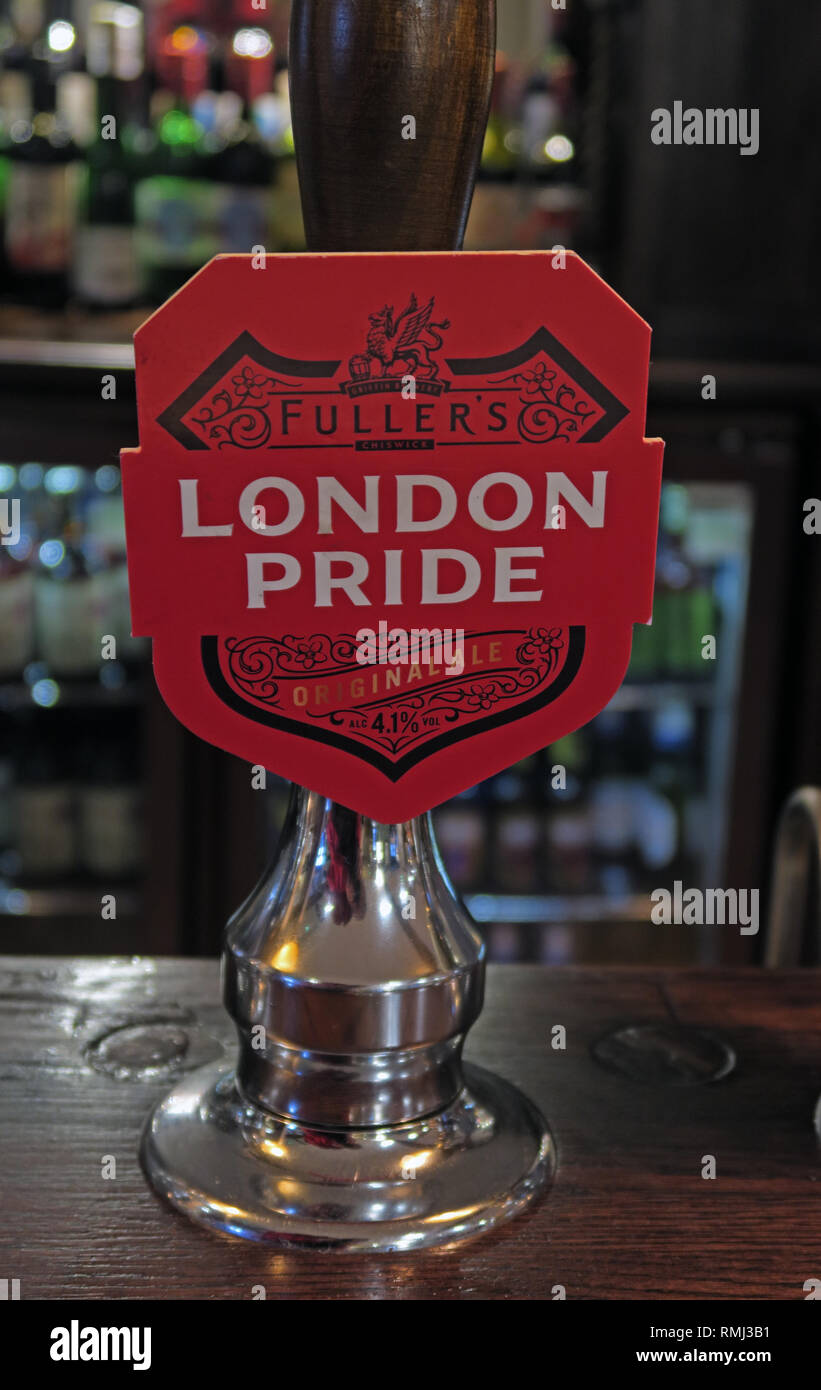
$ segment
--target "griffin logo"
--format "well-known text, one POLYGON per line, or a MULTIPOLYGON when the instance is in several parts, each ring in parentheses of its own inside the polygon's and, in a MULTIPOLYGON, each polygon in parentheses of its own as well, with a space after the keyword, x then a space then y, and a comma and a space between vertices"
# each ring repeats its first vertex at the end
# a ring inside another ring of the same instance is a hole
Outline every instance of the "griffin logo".
POLYGON ((448 319, 438 323, 431 322, 435 300, 432 296, 420 310, 416 296, 412 294, 406 309, 394 320, 393 306, 386 306, 381 310, 368 316, 371 327, 368 333, 366 353, 350 358, 349 367, 352 380, 346 387, 354 386, 359 381, 394 377, 410 374, 416 375, 427 381, 435 381, 439 375, 439 365, 431 358, 431 353, 440 350, 444 344, 441 334, 451 326, 448 319))

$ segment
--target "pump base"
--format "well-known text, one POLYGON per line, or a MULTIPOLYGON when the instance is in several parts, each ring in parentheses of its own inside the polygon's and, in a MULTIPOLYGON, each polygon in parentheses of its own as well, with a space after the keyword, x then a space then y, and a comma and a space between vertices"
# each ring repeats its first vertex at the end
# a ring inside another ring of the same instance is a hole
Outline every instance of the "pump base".
POLYGON ((544 1189, 555 1171, 555 1148, 545 1121, 525 1096, 504 1080, 478 1067, 464 1066, 465 1087, 450 1106, 425 1118, 380 1128, 312 1129, 250 1106, 238 1093, 231 1064, 219 1063, 194 1071, 160 1102, 146 1124, 141 1146, 142 1165, 158 1193, 191 1219, 219 1233, 290 1247, 351 1252, 398 1252, 452 1243, 486 1231, 515 1215, 544 1189))

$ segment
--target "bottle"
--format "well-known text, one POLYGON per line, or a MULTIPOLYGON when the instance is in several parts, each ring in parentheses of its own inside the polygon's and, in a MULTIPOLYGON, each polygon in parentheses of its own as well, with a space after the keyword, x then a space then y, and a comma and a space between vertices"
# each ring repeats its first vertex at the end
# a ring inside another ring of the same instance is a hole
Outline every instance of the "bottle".
POLYGON ((487 830, 485 819, 480 810, 467 806, 460 806, 457 800, 438 810, 435 820, 437 838, 446 870, 455 888, 460 889, 475 889, 480 886, 486 867, 487 830))
POLYGON ((96 90, 94 80, 87 72, 67 71, 58 77, 56 83, 56 110, 58 119, 78 149, 82 162, 86 161, 88 151, 94 142, 97 128, 96 119, 96 90))
POLYGON ((520 114, 519 154, 522 164, 542 168, 547 158, 545 151, 548 140, 556 131, 560 123, 560 112, 559 105, 544 72, 537 72, 528 81, 523 91, 520 114))
POLYGON ((93 77, 87 69, 81 49, 80 35, 72 22, 73 13, 79 7, 70 0, 47 0, 48 24, 41 44, 55 71, 56 111, 61 125, 67 129, 83 160, 95 137, 95 86, 93 77))
POLYGON ((660 661, 665 677, 679 679, 693 674, 695 658, 700 660, 701 644, 697 641, 691 616, 693 609, 692 598, 696 585, 695 573, 685 553, 684 539, 689 517, 689 496, 686 489, 679 485, 667 485, 662 492, 661 515, 662 530, 658 551, 654 605, 654 622, 658 619, 660 628, 660 661))
POLYGON ((543 798, 550 805, 555 800, 567 804, 577 801, 582 796, 590 762, 590 740, 587 730, 583 728, 562 737, 544 750, 544 764, 540 776, 543 798))
POLYGON ((87 49, 89 70, 96 80, 97 115, 94 140, 87 152, 87 166, 80 225, 77 237, 73 282, 76 295, 90 308, 109 309, 128 307, 140 301, 142 286, 137 255, 133 192, 135 133, 130 122, 134 107, 132 91, 142 69, 142 15, 134 6, 121 4, 96 4, 90 12, 87 49))
POLYGON ((274 842, 282 832, 291 796, 291 784, 275 774, 269 772, 266 777, 265 816, 265 844, 274 842))
POLYGON ((93 492, 85 509, 86 538, 102 561, 98 576, 100 611, 105 617, 106 627, 104 636, 113 636, 114 644, 107 643, 99 678, 109 687, 119 683, 117 675, 124 675, 122 668, 137 668, 150 653, 150 639, 132 637, 124 519, 119 468, 108 463, 97 470, 94 476, 93 492), (121 668, 119 673, 114 670, 114 662, 121 668))
POLYGON ((39 653, 53 675, 78 679, 97 675, 101 664, 102 638, 111 631, 111 614, 107 612, 104 557, 97 546, 83 538, 79 522, 70 519, 64 526, 60 535, 52 536, 40 543, 35 584, 35 612, 39 653))
POLYGON ((21 127, 27 128, 31 121, 31 93, 29 80, 25 71, 2 67, 4 58, 0 57, 0 289, 5 289, 9 278, 5 248, 5 228, 11 165, 9 150, 21 127))
POLYGON ((493 922, 486 927, 484 932, 486 943, 488 962, 505 964, 521 962, 527 958, 526 939, 520 928, 515 923, 493 922))
POLYGON ((25 883, 49 882, 71 877, 77 868, 77 842, 71 759, 72 744, 68 729, 53 710, 32 718, 19 745, 16 781, 16 847, 19 878, 25 883))
POLYGON ((216 253, 212 188, 207 179, 207 157, 202 145, 204 130, 192 114, 191 105, 207 87, 211 46, 204 32, 185 24, 172 31, 159 45, 157 77, 164 85, 160 100, 155 102, 156 126, 151 150, 144 156, 143 171, 135 190, 138 255, 145 280, 146 293, 152 302, 163 302, 216 253))
POLYGON ((496 844, 494 886, 500 890, 520 894, 536 893, 541 886, 542 870, 542 831, 541 820, 535 809, 525 806, 520 809, 504 811, 498 818, 496 826, 496 844))
POLYGON ((586 805, 578 803, 566 808, 558 805, 549 812, 545 825, 546 839, 545 845, 548 888, 550 892, 562 895, 581 895, 591 892, 595 884, 591 845, 592 834, 590 813, 586 805))
POLYGON ((591 815, 588 782, 591 765, 591 736, 589 728, 585 727, 562 737, 545 750, 542 777, 543 795, 548 807, 546 826, 546 874, 548 887, 553 892, 570 895, 577 895, 591 892, 595 886, 593 870, 591 842, 592 838, 591 815))
MULTIPOLYGON (((0 503, 6 503, 9 509, 9 533, 0 537, 0 640, 0 681, 20 680, 34 653, 34 585, 31 564, 34 536, 34 530, 29 519, 22 515, 21 498, 7 495, 0 497, 0 503)), ((0 469, 0 474, 15 472, 5 466, 0 469)))
POLYGON ((10 0, 0 0, 0 69, 5 71, 9 65, 9 61, 14 62, 17 51, 20 47, 20 37, 15 23, 10 0))
POLYGON ((253 111, 256 100, 270 90, 274 72, 273 44, 264 29, 241 27, 230 38, 225 70, 230 92, 237 99, 233 111, 230 103, 222 106, 228 117, 216 134, 211 170, 214 186, 217 237, 220 252, 246 254, 256 247, 268 247, 271 224, 271 188, 274 172, 274 160, 253 120, 253 111))
POLYGON ((491 806, 496 806, 492 863, 493 888, 504 891, 525 894, 538 891, 541 883, 541 848, 542 832, 540 808, 537 804, 537 756, 531 755, 488 781, 485 791, 491 806))
POLYGON ((30 62, 34 116, 31 121, 18 121, 12 129, 7 154, 9 169, 4 237, 7 266, 15 298, 46 307, 60 307, 67 298, 77 216, 78 181, 80 173, 79 152, 55 110, 55 71, 49 59, 35 56, 30 62))
MULTIPOLYGON (((38 541, 58 533, 65 519, 66 500, 45 487, 46 469, 39 463, 27 462, 18 466, 15 488, 20 497, 24 529, 30 530, 34 548, 38 541)), ((36 569, 36 555, 33 548, 31 560, 32 567, 36 569)))
POLYGON ((80 71, 84 67, 78 32, 72 20, 75 7, 73 0, 45 0, 45 26, 34 45, 35 52, 46 54, 59 72, 80 71))
POLYGON ((0 719, 0 893, 3 887, 2 879, 17 873, 19 869, 19 859, 16 849, 16 812, 14 747, 18 740, 18 732, 12 720, 7 717, 0 719))
POLYGON ((253 105, 253 121, 275 162, 274 185, 271 202, 273 222, 271 230, 271 249, 278 252, 297 252, 305 249, 306 243, 292 125, 290 115, 289 80, 287 69, 283 68, 276 75, 272 90, 257 97, 253 105))
POLYGON ((707 681, 713 678, 716 663, 704 657, 704 638, 713 636, 721 649, 719 631, 720 615, 715 594, 713 569, 708 565, 694 566, 692 587, 689 592, 688 613, 689 632, 688 649, 688 674, 694 678, 707 681))
POLYGON ((516 172, 517 134, 508 113, 508 64, 504 54, 497 54, 490 111, 481 154, 481 170, 483 174, 498 178, 513 178, 516 172))
POLYGON ((509 98, 508 63, 504 54, 498 52, 489 115, 465 239, 467 250, 509 249, 511 245, 511 230, 519 219, 518 207, 519 197, 515 182, 519 133, 509 117, 509 98))
POLYGON ((19 0, 3 0, 0 4, 0 291, 6 291, 10 281, 5 248, 5 225, 11 165, 9 155, 12 139, 21 139, 21 129, 30 128, 32 116, 31 78, 27 68, 31 55, 31 45, 43 25, 42 0, 33 0, 30 5, 22 5, 19 0))
POLYGON ((569 53, 556 39, 551 38, 539 68, 528 81, 523 92, 520 115, 520 137, 517 143, 521 172, 525 175, 554 181, 571 182, 576 178, 574 96, 576 72, 575 65, 569 53))
POLYGON ((629 682, 640 682, 651 681, 661 673, 662 663, 659 654, 663 631, 663 621, 660 617, 654 601, 653 618, 649 624, 638 623, 633 626, 630 662, 626 678, 629 682))
POLYGON ((534 796, 534 782, 538 760, 536 755, 531 755, 513 765, 507 770, 492 777, 485 785, 487 797, 491 805, 503 805, 508 806, 512 803, 529 804, 534 796))
POLYGON ((137 741, 130 730, 115 728, 112 720, 101 729, 98 719, 93 732, 82 742, 77 792, 78 808, 78 859, 80 868, 97 878, 121 880, 134 877, 141 870, 143 859, 143 828, 135 749, 137 741))
POLYGON ((596 860, 599 890, 606 896, 616 898, 626 896, 635 890, 635 864, 637 851, 636 800, 640 784, 634 774, 637 770, 630 756, 630 721, 625 713, 605 709, 594 722, 594 753, 593 778, 590 794, 590 820, 593 852, 596 860))
POLYGON ((664 886, 676 878, 686 881, 693 866, 687 843, 687 808, 697 789, 698 775, 698 724, 694 708, 684 700, 668 699, 654 711, 650 721, 651 763, 639 812, 638 843, 640 856, 646 877, 653 879, 653 887, 661 874, 664 886))

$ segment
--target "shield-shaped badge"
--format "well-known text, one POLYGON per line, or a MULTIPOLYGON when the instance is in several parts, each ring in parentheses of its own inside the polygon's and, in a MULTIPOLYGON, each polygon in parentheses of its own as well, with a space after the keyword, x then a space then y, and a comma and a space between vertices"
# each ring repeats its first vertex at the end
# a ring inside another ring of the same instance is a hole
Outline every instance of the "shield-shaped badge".
POLYGON ((540 253, 448 253, 219 257, 143 325, 136 338, 140 448, 123 452, 123 469, 133 630, 153 638, 155 675, 166 703, 185 725, 208 741, 382 821, 406 820, 592 719, 615 693, 628 665, 633 624, 650 619, 663 445, 644 438, 650 329, 571 252, 540 253))

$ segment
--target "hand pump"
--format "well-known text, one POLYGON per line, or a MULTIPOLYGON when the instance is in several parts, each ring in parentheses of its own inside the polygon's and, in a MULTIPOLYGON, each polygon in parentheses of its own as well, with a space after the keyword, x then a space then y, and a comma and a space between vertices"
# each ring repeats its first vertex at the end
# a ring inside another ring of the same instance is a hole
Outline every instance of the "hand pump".
MULTIPOLYGON (((403 824, 381 824, 307 790, 295 789, 276 861, 228 925, 223 963, 225 1002, 240 1035, 239 1065, 209 1067, 186 1078, 158 1107, 145 1131, 142 1160, 157 1190, 194 1219, 224 1232, 292 1244, 363 1250, 405 1250, 445 1242, 486 1229, 515 1213, 545 1185, 554 1162, 551 1138, 539 1113, 509 1084, 460 1060, 465 1035, 482 1008, 485 947, 443 872, 428 815, 403 824)), ((461 246, 489 107, 495 49, 495 0, 293 0, 290 59, 293 123, 308 247, 315 252, 454 250, 461 246)))

